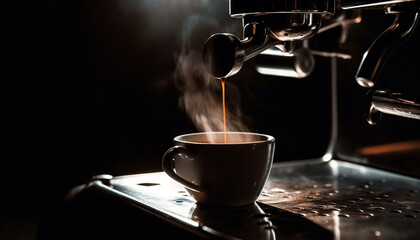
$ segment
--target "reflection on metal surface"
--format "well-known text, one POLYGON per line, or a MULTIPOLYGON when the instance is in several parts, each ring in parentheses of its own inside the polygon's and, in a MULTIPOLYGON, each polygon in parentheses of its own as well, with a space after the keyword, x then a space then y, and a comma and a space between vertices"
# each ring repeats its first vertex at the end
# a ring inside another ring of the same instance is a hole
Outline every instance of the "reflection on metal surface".
POLYGON ((255 202, 254 204, 238 207, 212 207, 201 205, 194 205, 191 210, 190 218, 197 220, 202 228, 207 231, 211 230, 214 235, 218 235, 227 238, 231 238, 233 237, 241 239, 265 239, 276 240, 276 235, 274 229, 277 228, 260 207, 255 202), (219 230, 223 229, 223 231, 219 230))
POLYGON ((337 161, 331 161, 327 163, 314 165, 281 167, 273 168, 272 175, 264 191, 259 200, 269 205, 296 213, 304 213, 306 218, 333 232, 336 238, 355 238, 355 234, 369 238, 375 236, 375 232, 380 232, 382 239, 413 239, 420 236, 420 230, 415 228, 419 223, 418 217, 420 208, 420 183, 418 179, 410 178, 348 163, 337 161), (271 189, 284 188, 285 193, 278 193, 271 189), (285 194, 289 198, 284 198, 285 194))
MULTIPOLYGON (((420 120, 420 96, 413 94, 405 94, 397 92, 393 92, 386 90, 377 90, 373 92, 371 99, 372 100, 369 114, 372 115, 376 113, 382 113, 394 115, 407 118, 416 119, 420 120)), ((373 124, 380 120, 380 118, 375 118, 369 117, 373 124)))
POLYGON ((110 191, 119 198, 136 205, 142 209, 168 221, 185 229, 194 232, 198 235, 212 238, 235 239, 276 239, 278 235, 282 238, 290 239, 298 237, 301 239, 312 239, 317 238, 328 239, 332 239, 332 235, 328 231, 321 227, 302 217, 302 214, 296 214, 260 203, 256 203, 244 206, 234 207, 226 207, 203 205, 196 204, 194 200, 181 185, 170 178, 163 172, 117 177, 112 180, 112 188, 102 185, 103 190, 110 191), (143 184, 145 183, 156 183, 154 184, 143 184))
POLYGON ((372 146, 364 147, 360 149, 360 153, 364 155, 368 155, 389 154, 398 153, 400 152, 420 150, 420 140, 414 140, 412 141, 408 141, 392 143, 385 144, 372 146))
POLYGON ((198 205, 182 186, 166 176, 163 172, 116 177, 111 180, 111 187, 102 186, 130 199, 136 205, 153 213, 157 216, 164 216, 167 221, 180 224, 191 231, 216 237, 231 238, 272 239, 276 237, 316 239, 347 239, 362 236, 369 238, 380 237, 384 239, 417 239, 420 235, 420 200, 420 180, 350 163, 332 160, 328 162, 305 164, 301 162, 274 165, 271 175, 257 203, 243 207, 226 208, 198 205))
POLYGON ((263 52, 255 59, 257 73, 268 75, 275 76, 280 76, 296 78, 303 78, 309 76, 312 72, 315 65, 315 61, 313 56, 310 50, 303 46, 292 53, 285 53, 277 48, 272 48, 268 49, 263 52))
POLYGON ((323 51, 311 50, 311 53, 314 55, 325 57, 330 57, 330 58, 334 57, 347 60, 350 59, 352 59, 352 56, 349 54, 337 52, 327 52, 323 51))

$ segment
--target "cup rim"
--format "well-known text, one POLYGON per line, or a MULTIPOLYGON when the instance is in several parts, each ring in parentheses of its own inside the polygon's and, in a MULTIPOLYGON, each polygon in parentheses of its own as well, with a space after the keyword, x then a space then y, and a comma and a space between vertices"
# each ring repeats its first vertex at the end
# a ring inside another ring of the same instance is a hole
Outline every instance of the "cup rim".
POLYGON ((204 145, 239 145, 254 144, 270 142, 274 142, 276 140, 273 136, 265 134, 250 132, 236 132, 230 131, 225 133, 229 134, 251 135, 264 137, 267 139, 258 141, 253 141, 229 143, 212 143, 194 142, 181 139, 190 136, 202 135, 211 134, 224 134, 224 131, 220 131, 216 132, 201 132, 184 134, 177 136, 173 139, 176 142, 187 144, 204 145))

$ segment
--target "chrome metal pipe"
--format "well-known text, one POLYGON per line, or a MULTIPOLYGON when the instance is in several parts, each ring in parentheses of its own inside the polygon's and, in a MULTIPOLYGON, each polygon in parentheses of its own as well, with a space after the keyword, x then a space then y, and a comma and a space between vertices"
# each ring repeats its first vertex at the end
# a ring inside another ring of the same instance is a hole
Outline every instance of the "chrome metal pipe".
POLYGON ((412 95, 395 92, 391 92, 386 90, 376 90, 373 94, 369 113, 368 122, 373 125, 377 123, 380 119, 380 113, 388 114, 414 119, 420 120, 420 95, 412 95))
POLYGON ((369 88, 373 87, 380 72, 386 60, 396 48, 404 42, 411 34, 417 25, 419 12, 405 12, 396 14, 395 20, 391 26, 376 39, 364 54, 355 77, 356 80, 361 86, 369 88))

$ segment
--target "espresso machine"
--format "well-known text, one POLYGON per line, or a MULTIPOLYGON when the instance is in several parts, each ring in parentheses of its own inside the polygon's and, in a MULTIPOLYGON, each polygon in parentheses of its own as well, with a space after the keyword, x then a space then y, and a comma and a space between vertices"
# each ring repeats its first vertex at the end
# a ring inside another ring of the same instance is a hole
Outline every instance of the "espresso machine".
MULTIPOLYGON (((240 207, 216 207, 197 204, 184 188, 161 171, 131 175, 117 176, 106 174, 94 176, 85 184, 73 188, 67 195, 68 206, 59 214, 66 217, 52 224, 54 233, 40 229, 40 239, 49 239, 64 232, 66 236, 92 235, 109 236, 136 236, 155 239, 172 237, 218 239, 416 239, 420 237, 420 92, 420 68, 418 62, 420 32, 418 27, 420 4, 419 0, 370 0, 313 0, 309 1, 291 0, 229 0, 230 17, 242 19, 243 36, 226 33, 213 33, 203 45, 203 64, 215 81, 221 78, 229 80, 246 71, 253 71, 254 76, 264 76, 273 81, 292 80, 307 86, 321 85, 325 91, 318 93, 316 89, 291 89, 287 99, 291 105, 304 99, 308 104, 315 98, 322 98, 326 104, 314 110, 315 114, 292 116, 285 111, 284 118, 296 118, 303 129, 306 121, 319 119, 318 113, 324 117, 319 124, 328 125, 327 142, 319 147, 315 141, 307 145, 316 145, 320 153, 315 157, 275 162, 262 194, 254 204, 240 207)), ((275 157, 280 158, 281 149, 287 140, 278 140, 275 157)))

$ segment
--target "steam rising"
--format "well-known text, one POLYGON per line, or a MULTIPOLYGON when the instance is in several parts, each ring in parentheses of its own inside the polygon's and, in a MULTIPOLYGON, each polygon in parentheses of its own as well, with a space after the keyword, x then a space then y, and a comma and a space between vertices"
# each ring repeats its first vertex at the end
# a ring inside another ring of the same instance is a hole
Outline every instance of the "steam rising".
MULTIPOLYGON (((218 131, 223 131, 222 91, 220 80, 212 77, 208 74, 203 65, 202 54, 202 48, 207 38, 213 33, 215 33, 214 29, 218 27, 218 22, 199 15, 193 15, 185 23, 183 29, 181 53, 178 58, 176 73, 177 86, 181 93, 179 100, 179 107, 183 109, 199 131, 211 132, 218 131)), ((243 116, 241 108, 241 96, 238 87, 227 79, 226 82, 226 103, 227 131, 235 131, 244 132, 249 130, 242 121, 243 116)))

